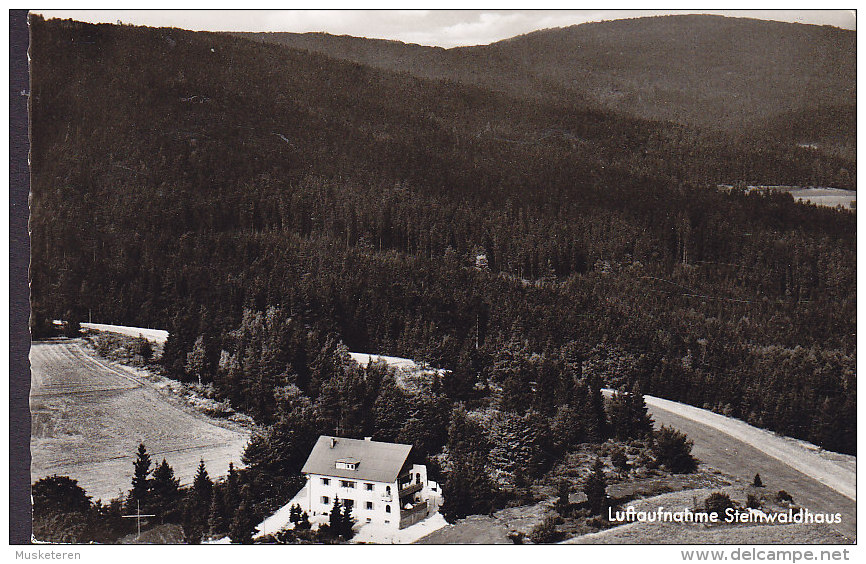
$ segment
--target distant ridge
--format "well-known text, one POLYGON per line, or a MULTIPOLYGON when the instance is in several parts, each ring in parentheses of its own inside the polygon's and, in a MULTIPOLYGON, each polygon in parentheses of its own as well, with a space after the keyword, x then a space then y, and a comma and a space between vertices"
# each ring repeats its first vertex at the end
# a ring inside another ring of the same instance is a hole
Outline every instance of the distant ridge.
MULTIPOLYGON (((550 99, 613 110, 652 120, 668 120, 695 126, 739 132, 781 115, 817 107, 855 105, 856 32, 832 27, 708 15, 682 15, 607 21, 536 31, 488 45, 447 49, 320 33, 237 33, 251 39, 296 47, 350 61, 427 78, 444 79, 480 86, 526 98, 550 99)), ((853 124, 846 121, 832 125, 853 140, 853 124)))

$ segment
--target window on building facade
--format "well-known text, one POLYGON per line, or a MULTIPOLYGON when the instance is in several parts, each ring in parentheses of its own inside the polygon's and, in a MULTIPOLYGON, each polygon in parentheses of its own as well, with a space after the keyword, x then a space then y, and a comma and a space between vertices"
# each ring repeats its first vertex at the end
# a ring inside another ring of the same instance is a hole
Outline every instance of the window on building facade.
POLYGON ((391 507, 390 505, 386 505, 386 509, 385 507, 386 513, 391 513, 391 507))
POLYGON ((366 490, 369 491, 373 491, 374 487, 374 484, 368 483, 366 483, 365 486, 366 490))
POLYGON ((321 500, 322 504, 324 504, 326 505, 330 503, 329 498, 328 496, 322 496, 321 500))
POLYGON ((366 504, 366 509, 368 510, 372 510, 373 508, 373 503, 369 501, 367 501, 366 504))
POLYGON ((349 509, 352 509, 354 505, 354 500, 350 499, 344 499, 343 502, 344 506, 349 509))
POLYGON ((355 482, 353 481, 341 480, 340 483, 341 487, 348 488, 354 488, 355 486, 355 482))
POLYGON ((330 479, 328 478, 322 478, 321 480, 323 485, 329 485, 330 481, 330 479))

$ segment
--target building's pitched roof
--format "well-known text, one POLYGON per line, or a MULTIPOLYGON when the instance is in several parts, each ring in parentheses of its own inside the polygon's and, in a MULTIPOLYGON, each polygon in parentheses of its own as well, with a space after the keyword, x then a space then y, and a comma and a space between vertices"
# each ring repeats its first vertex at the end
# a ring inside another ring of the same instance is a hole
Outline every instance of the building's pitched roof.
POLYGON ((328 436, 320 436, 302 469, 303 474, 317 474, 352 479, 391 483, 396 481, 406 461, 412 446, 408 445, 328 436), (356 469, 337 468, 336 463, 340 461, 349 461, 354 458, 358 463, 356 469))

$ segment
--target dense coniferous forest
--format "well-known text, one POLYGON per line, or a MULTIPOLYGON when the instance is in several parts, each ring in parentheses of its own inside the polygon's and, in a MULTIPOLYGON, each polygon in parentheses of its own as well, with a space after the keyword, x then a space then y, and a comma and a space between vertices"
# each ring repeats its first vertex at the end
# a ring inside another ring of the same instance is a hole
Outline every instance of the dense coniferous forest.
POLYGON ((341 59, 426 78, 445 79, 487 88, 525 99, 555 99, 559 104, 589 106, 655 120, 665 120, 751 136, 766 123, 770 138, 781 131, 795 129, 797 135, 780 139, 784 142, 817 141, 818 150, 832 152, 842 147, 854 148, 856 120, 849 115, 855 104, 856 32, 827 26, 801 25, 744 18, 730 18, 708 15, 682 15, 607 21, 538 31, 490 44, 446 49, 390 41, 315 33, 237 33, 250 39, 295 47, 341 59))
MULTIPOLYGON (((704 407, 840 452, 856 452, 856 261, 854 213, 796 203, 789 194, 748 192, 747 184, 855 187, 857 167, 844 151, 816 152, 781 139, 704 130, 696 125, 659 122, 544 96, 525 97, 475 84, 411 76, 292 48, 219 34, 32 19, 32 299, 34 336, 53 318, 166 328, 171 333, 161 360, 168 375, 213 384, 216 393, 263 425, 245 453, 252 487, 291 490, 283 471, 298 471, 318 432, 412 441, 422 459, 442 450, 472 453, 461 459, 467 476, 483 464, 509 476, 536 475, 569 445, 619 433, 608 426, 599 392, 602 386, 627 388, 704 407), (449 371, 419 392, 402 391, 382 367, 359 368, 347 359, 348 350, 410 357, 449 371), (464 406, 486 416, 480 423, 465 414, 464 406), (501 455, 522 444, 518 460, 501 455), (477 426, 497 431, 481 438, 477 426)), ((493 484, 463 485, 476 492, 493 484)))

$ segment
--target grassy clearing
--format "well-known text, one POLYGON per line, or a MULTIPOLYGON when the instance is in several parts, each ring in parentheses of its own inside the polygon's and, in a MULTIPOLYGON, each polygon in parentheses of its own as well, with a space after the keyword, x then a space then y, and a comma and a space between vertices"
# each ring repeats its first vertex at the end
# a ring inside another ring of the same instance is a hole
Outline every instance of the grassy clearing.
POLYGON ((145 376, 147 371, 130 369, 93 358, 78 340, 34 343, 31 350, 33 381, 31 392, 31 409, 34 414, 31 442, 31 481, 54 474, 72 476, 95 499, 108 500, 128 491, 132 477, 134 453, 140 441, 146 445, 153 460, 158 461, 165 457, 183 484, 190 483, 200 459, 204 459, 212 478, 226 474, 229 461, 240 462, 241 453, 248 439, 248 432, 239 426, 215 421, 191 410, 180 400, 170 401, 168 394, 159 392, 145 376))

